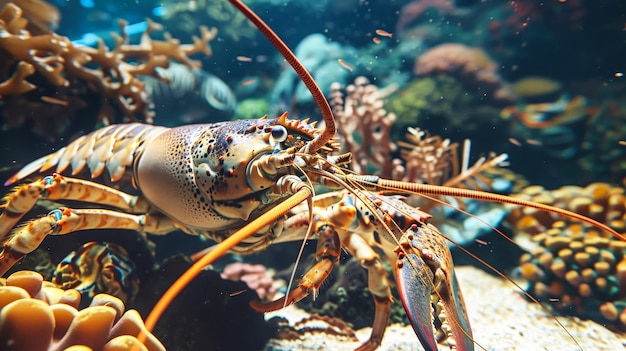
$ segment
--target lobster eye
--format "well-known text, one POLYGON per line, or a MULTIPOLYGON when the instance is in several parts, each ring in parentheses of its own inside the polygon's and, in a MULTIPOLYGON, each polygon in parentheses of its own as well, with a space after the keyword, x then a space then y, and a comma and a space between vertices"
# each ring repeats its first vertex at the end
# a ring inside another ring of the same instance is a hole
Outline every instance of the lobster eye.
POLYGON ((274 140, 274 141, 279 143, 285 141, 287 138, 288 134, 286 128, 282 126, 278 125, 279 126, 274 126, 271 131, 271 135, 274 140))

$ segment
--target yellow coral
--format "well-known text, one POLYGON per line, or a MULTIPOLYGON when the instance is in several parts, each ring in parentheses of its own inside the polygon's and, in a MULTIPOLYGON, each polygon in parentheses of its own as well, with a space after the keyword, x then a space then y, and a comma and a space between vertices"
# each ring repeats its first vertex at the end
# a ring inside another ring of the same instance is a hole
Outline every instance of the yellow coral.
POLYGON ((68 350, 147 350, 151 351, 164 350, 164 346, 151 334, 147 333, 142 320, 137 311, 131 310, 124 312, 124 304, 118 299, 110 295, 102 294, 96 296, 89 307, 79 311, 80 295, 76 290, 61 290, 44 281, 40 274, 32 271, 21 271, 11 275, 6 279, 0 279, 0 348, 7 351, 68 350), (148 335, 146 342, 142 343, 136 337, 141 333, 148 335))
MULTIPOLYGON (((560 311, 595 320, 620 330, 626 330, 626 256, 626 243, 618 240, 585 224, 563 220, 545 212, 522 208, 512 210, 507 220, 521 234, 527 235, 536 246, 531 252, 523 255, 519 271, 520 275, 529 281, 529 291, 542 301, 550 301, 550 305, 560 311)), ((549 191, 537 186, 526 188, 519 196, 524 198, 565 208, 608 224, 623 234, 626 233, 626 197, 622 188, 603 183, 593 183, 586 187, 568 186, 549 191)))

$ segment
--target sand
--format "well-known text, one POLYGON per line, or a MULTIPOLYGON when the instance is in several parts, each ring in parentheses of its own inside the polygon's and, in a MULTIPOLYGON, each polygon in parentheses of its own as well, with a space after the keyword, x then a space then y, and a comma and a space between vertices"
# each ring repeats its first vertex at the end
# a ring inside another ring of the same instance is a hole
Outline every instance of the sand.
MULTIPOLYGON (((574 350, 626 350, 624 342, 619 336, 600 325, 591 321, 582 321, 576 318, 566 317, 558 317, 563 327, 540 307, 525 300, 514 286, 500 278, 494 277, 474 267, 457 267, 457 274, 463 291, 476 345, 475 350, 557 350, 561 351, 574 350)), ((302 336, 300 340, 270 340, 265 349, 269 351, 281 350, 353 350, 369 337, 370 328, 365 328, 357 331, 357 341, 344 336, 336 336, 323 333, 309 333, 302 336)), ((388 327, 380 350, 406 351, 423 350, 411 327, 395 324, 388 327)), ((268 314, 268 318, 277 315, 287 318, 291 325, 309 315, 293 305, 284 310, 268 314)), ((448 346, 441 346, 439 350, 450 350, 448 346)))

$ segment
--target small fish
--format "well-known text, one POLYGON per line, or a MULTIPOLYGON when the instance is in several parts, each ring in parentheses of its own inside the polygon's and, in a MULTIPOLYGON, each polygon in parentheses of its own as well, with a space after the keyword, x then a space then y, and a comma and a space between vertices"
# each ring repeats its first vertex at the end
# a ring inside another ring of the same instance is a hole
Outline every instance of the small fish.
POLYGON ((618 145, 626 146, 626 141, 619 140, 621 141, 617 142, 620 144, 618 145))
POLYGON ((530 145, 541 146, 542 144, 543 143, 539 140, 533 139, 525 139, 526 143, 530 145))
POLYGON ((231 297, 233 297, 241 294, 247 291, 249 289, 243 289, 243 290, 231 292, 229 295, 231 297))
POLYGON ((373 37, 372 40, 375 44, 380 44, 381 41, 380 38, 376 37, 373 37))
POLYGON ((243 86, 247 86, 253 84, 257 82, 257 79, 256 78, 252 78, 252 79, 245 80, 240 84, 243 86))
POLYGON ((58 99, 53 97, 46 96, 42 96, 41 99, 43 101, 52 104, 64 106, 68 106, 69 104, 69 102, 65 100, 58 99))
POLYGON ((375 33, 380 36, 392 38, 393 34, 386 31, 382 29, 376 29, 375 33))
POLYGON ((342 59, 338 59, 338 63, 345 68, 351 72, 353 72, 354 69, 347 63, 342 59))
POLYGON ((523 145, 517 140, 513 138, 509 138, 508 141, 514 145, 520 147, 523 145))
POLYGON ((489 244, 485 241, 480 239, 474 239, 475 242, 481 245, 487 246, 489 244))
POLYGON ((244 62, 251 62, 253 61, 252 58, 244 56, 237 56, 236 59, 237 61, 244 62))

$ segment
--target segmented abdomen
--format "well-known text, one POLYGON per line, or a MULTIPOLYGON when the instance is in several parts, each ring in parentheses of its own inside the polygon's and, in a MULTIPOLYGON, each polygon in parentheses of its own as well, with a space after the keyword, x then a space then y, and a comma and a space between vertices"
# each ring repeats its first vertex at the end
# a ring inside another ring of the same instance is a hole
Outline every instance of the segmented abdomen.
POLYGON ((92 178, 99 177, 106 168, 113 182, 120 180, 129 166, 131 170, 135 159, 140 154, 142 147, 169 128, 136 123, 132 124, 116 124, 102 128, 79 138, 56 152, 40 158, 28 164, 6 181, 4 185, 10 185, 23 179, 36 172, 44 172, 56 166, 56 172, 61 173, 71 168, 71 174, 75 175, 83 171, 87 167, 91 173, 92 178))

